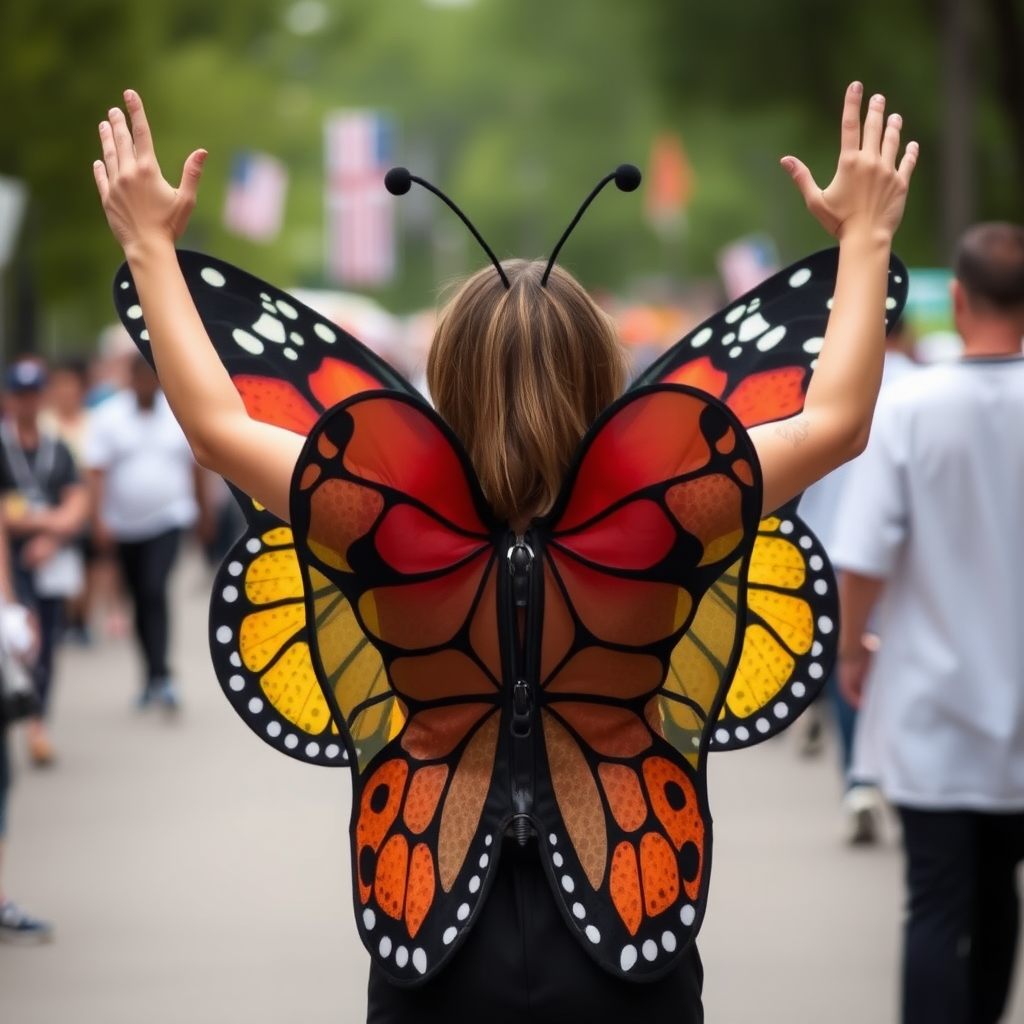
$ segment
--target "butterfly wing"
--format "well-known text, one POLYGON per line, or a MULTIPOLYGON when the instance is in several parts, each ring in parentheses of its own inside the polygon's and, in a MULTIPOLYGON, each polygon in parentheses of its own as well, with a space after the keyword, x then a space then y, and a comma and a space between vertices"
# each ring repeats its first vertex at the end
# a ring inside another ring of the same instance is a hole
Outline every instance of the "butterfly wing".
MULTIPOLYGON (((337 765, 349 759, 310 659, 311 633, 307 623, 303 583, 290 528, 232 486, 246 519, 246 529, 218 570, 212 591, 209 622, 211 651, 218 680, 236 713, 265 742, 294 758, 316 764, 337 765)), ((415 391, 400 375, 352 336, 288 294, 234 266, 204 254, 179 250, 179 266, 212 343, 252 417, 306 436, 324 411, 354 394, 388 387, 413 395, 415 391)), ((365 668, 377 655, 354 626, 354 616, 340 592, 325 583, 319 592, 316 614, 324 621, 324 634, 343 638, 347 648, 334 651, 340 662, 360 665, 350 676, 353 691, 384 672, 378 656, 372 671, 365 668)), ((134 281, 125 262, 114 277, 114 299, 118 315, 141 352, 152 364, 152 352, 134 281)))
POLYGON ((313 634, 314 656, 335 721, 341 723, 355 775, 352 825, 353 889, 357 923, 363 942, 381 968, 398 984, 416 983, 432 976, 462 942, 486 890, 495 858, 494 844, 507 815, 507 796, 492 784, 503 760, 501 664, 497 634, 497 538, 505 533, 493 522, 464 453, 444 423, 421 401, 382 391, 349 399, 324 417, 309 438, 293 484, 292 517, 306 583, 308 618, 317 624, 313 634), (343 658, 351 643, 322 629, 317 595, 333 587, 345 596, 360 636, 376 656, 353 687, 343 658))
MULTIPOLYGON (((719 311, 681 339, 637 378, 634 387, 657 383, 683 383, 697 388, 725 401, 746 427, 794 415, 802 409, 806 391, 827 328, 838 267, 838 248, 817 252, 787 267, 719 311)), ((894 254, 890 259, 885 324, 889 329, 901 313, 907 297, 909 276, 904 264, 894 254)))
POLYGON ((705 905, 710 854, 710 824, 703 761, 709 724, 717 716, 729 674, 739 653, 744 606, 743 572, 754 539, 761 501, 756 455, 738 420, 720 403, 689 387, 661 386, 627 394, 595 427, 566 486, 566 496, 544 529, 544 635, 539 676, 544 772, 538 772, 536 814, 545 860, 566 918, 590 953, 611 972, 648 979, 668 970, 699 927, 705 905), (720 615, 715 633, 720 663, 716 679, 677 685, 668 670, 673 653, 689 633, 703 594, 735 573, 731 606, 720 615), (694 724, 681 743, 670 727, 673 714, 694 724))
MULTIPOLYGON (((766 739, 786 728, 820 692, 836 655, 838 612, 834 575, 821 544, 797 514, 795 501, 761 523, 747 574, 748 593, 743 653, 711 743, 715 749, 741 749, 766 739)), ((674 382, 692 385, 723 400, 746 427, 795 415, 802 407, 827 325, 838 265, 838 249, 820 251, 777 273, 690 332, 642 374, 637 383, 674 382)), ((689 663, 702 664, 710 681, 717 678, 719 655, 714 641, 720 614, 728 615, 737 580, 728 575, 706 594, 689 638, 672 659, 681 673, 689 663)), ((899 257, 891 256, 886 305, 887 329, 898 319, 906 300, 909 276, 899 257)), ((698 725, 676 710, 673 721, 693 738, 698 725)))

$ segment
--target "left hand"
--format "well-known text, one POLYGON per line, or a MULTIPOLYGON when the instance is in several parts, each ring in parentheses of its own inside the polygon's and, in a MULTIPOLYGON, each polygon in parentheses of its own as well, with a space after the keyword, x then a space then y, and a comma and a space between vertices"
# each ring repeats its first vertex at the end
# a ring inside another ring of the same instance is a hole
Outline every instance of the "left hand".
POLYGON ((838 686, 841 695, 852 708, 859 709, 862 703, 865 683, 870 672, 873 660, 874 648, 865 638, 861 642, 860 649, 845 656, 840 656, 837 662, 838 686))
POLYGON ((28 569, 34 569, 44 563, 56 553, 60 546, 57 540, 49 534, 37 534, 25 543, 21 553, 21 560, 24 567, 28 569))
POLYGON ((175 188, 162 176, 141 98, 131 89, 123 94, 132 126, 119 108, 110 109, 109 120, 101 122, 99 130, 103 159, 94 162, 94 177, 111 231, 127 256, 140 246, 151 240, 175 243, 184 231, 195 204, 202 166, 207 154, 205 150, 196 150, 186 160, 179 186, 175 188))

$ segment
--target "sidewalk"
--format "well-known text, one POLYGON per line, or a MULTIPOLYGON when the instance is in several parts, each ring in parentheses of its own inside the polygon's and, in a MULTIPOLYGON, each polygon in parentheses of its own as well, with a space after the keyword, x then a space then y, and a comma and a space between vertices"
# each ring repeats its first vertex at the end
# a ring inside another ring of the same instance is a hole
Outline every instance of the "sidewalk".
MULTIPOLYGON (((0 1024, 344 1024, 364 1020, 366 959, 351 917, 347 831, 350 786, 345 772, 306 767, 269 750, 238 721, 214 682, 206 651, 206 575, 191 555, 176 576, 175 663, 184 705, 178 717, 132 711, 138 665, 128 641, 61 652, 54 731, 60 762, 49 772, 25 769, 23 737, 12 737, 17 769, 5 880, 13 896, 57 924, 56 942, 47 948, 0 947, 0 1024)), ((795 737, 785 737, 752 752, 714 756, 710 770, 716 829, 710 905, 699 943, 706 968, 705 999, 709 1024, 884 1024, 895 1020, 902 867, 894 836, 882 849, 850 850, 840 843, 837 779, 830 756, 809 763, 797 757, 795 737)), ((1010 1021, 1024 1021, 1024 993, 1019 992, 1010 1021)))

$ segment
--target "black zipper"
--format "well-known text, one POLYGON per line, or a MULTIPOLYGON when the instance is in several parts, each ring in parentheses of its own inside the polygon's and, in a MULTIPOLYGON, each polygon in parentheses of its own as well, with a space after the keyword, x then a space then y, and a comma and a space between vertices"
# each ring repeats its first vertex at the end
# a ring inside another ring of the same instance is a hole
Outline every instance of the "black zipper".
POLYGON ((531 834, 535 776, 535 733, 537 714, 537 662, 536 639, 540 609, 537 560, 528 530, 525 534, 509 534, 505 566, 507 584, 503 594, 507 683, 510 693, 510 782, 512 813, 512 830, 520 845, 525 846, 531 834))

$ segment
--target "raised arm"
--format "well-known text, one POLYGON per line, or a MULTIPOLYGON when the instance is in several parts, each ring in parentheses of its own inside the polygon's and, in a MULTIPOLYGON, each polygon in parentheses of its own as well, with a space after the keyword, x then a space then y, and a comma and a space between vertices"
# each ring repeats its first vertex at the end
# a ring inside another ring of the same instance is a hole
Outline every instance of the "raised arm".
POLYGON ((161 386, 199 464, 222 475, 284 520, 288 520, 290 478, 304 440, 301 436, 250 418, 240 397, 218 357, 200 319, 178 265, 175 246, 194 207, 205 151, 197 149, 185 162, 180 185, 176 189, 162 177, 140 97, 128 89, 125 99, 131 125, 121 110, 114 107, 99 128, 103 159, 94 163, 94 175, 109 225, 131 268, 149 334, 161 386))
POLYGON ((882 96, 872 96, 861 128, 862 86, 854 82, 845 93, 839 166, 831 183, 822 191, 805 165, 791 156, 782 160, 816 219, 839 240, 840 254, 834 301, 817 366, 809 385, 803 411, 788 419, 758 426, 749 431, 761 462, 764 484, 764 513, 771 512, 841 464, 861 453, 867 441, 883 368, 888 265, 893 235, 902 218, 909 182, 918 155, 917 143, 910 142, 897 167, 902 121, 897 113, 884 117, 885 102, 882 96))

